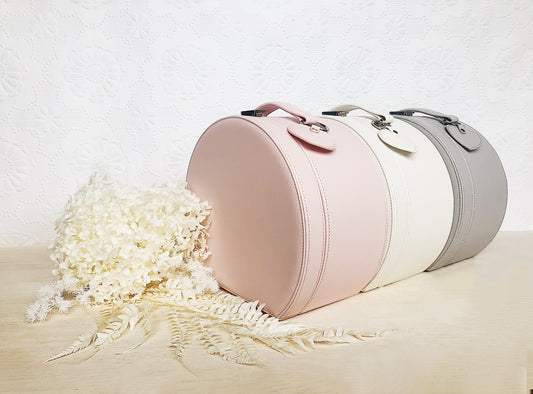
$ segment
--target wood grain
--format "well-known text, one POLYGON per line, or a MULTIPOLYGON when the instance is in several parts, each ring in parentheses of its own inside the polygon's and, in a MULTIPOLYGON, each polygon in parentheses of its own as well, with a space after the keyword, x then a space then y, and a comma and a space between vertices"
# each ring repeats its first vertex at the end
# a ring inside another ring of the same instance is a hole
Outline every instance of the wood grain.
POLYGON ((129 334, 95 355, 91 349, 51 363, 42 363, 49 357, 61 351, 92 325, 93 317, 81 308, 76 308, 67 315, 54 314, 44 323, 28 324, 23 321, 25 306, 32 301, 39 287, 51 281, 51 265, 46 247, 31 247, 0 249, 0 300, 0 392, 7 392, 221 392, 244 393, 255 392, 318 393, 327 392, 398 393, 523 393, 533 386, 533 267, 533 232, 505 232, 499 234, 491 245, 475 258, 429 273, 423 273, 408 279, 331 305, 291 319, 296 322, 318 326, 341 326, 361 331, 389 330, 383 338, 355 344, 322 346, 314 351, 285 357, 275 352, 261 348, 262 363, 256 367, 230 364, 205 353, 201 347, 192 347, 186 351, 185 361, 194 374, 181 365, 174 357, 169 345, 169 330, 163 311, 157 311, 153 336, 142 346, 130 352, 118 355, 135 344, 140 334, 129 334))

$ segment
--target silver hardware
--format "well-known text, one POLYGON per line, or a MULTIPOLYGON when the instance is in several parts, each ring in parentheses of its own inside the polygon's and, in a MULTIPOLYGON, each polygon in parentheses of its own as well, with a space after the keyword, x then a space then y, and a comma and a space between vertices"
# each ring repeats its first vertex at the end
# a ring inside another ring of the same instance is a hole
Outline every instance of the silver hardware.
POLYGON ((447 118, 441 117, 437 119, 444 125, 458 125, 460 122, 458 120, 454 120, 447 118))
POLYGON ((323 110, 322 115, 339 116, 347 116, 348 112, 346 111, 324 111, 323 110))
POLYGON ((300 123, 305 125, 309 125, 311 130, 311 131, 316 132, 322 131, 326 132, 330 131, 329 130, 328 126, 320 122, 308 123, 305 118, 300 118, 300 123), (318 130, 317 128, 318 126, 318 130))
POLYGON ((311 131, 316 132, 322 131, 327 132, 329 131, 329 127, 328 126, 324 124, 319 122, 316 122, 310 125, 311 131))
POLYGON ((269 113, 269 112, 265 110, 260 110, 255 109, 251 110, 247 110, 241 111, 241 115, 246 116, 260 117, 264 117, 268 115, 269 113))
POLYGON ((388 129, 390 125, 390 123, 385 121, 385 118, 381 117, 383 118, 379 120, 374 120, 370 123, 377 129, 380 130, 384 129, 388 129))
POLYGON ((444 125, 456 125, 460 123, 459 119, 455 116, 451 115, 446 115, 438 113, 431 111, 427 111, 423 109, 415 109, 411 110, 391 111, 389 113, 392 115, 413 116, 416 111, 424 115, 426 115, 438 121, 444 125))

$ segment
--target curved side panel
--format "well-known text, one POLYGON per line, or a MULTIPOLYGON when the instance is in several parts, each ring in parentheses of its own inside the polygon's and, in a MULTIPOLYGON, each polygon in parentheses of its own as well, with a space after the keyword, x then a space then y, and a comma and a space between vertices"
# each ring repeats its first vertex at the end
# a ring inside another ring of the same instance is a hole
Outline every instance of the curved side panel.
POLYGON ((502 224, 505 213, 507 201, 507 183, 504 170, 497 154, 488 141, 479 134, 481 142, 480 147, 473 151, 468 151, 453 140, 440 122, 432 118, 421 116, 396 116, 400 119, 416 127, 434 143, 446 164, 452 183, 454 195, 454 215, 452 229, 445 246, 439 256, 427 270, 433 270, 471 257, 483 250, 492 240, 502 224))
POLYGON ((317 282, 316 289, 303 311, 310 310, 359 293, 374 277, 383 263, 389 246, 391 226, 391 211, 389 191, 385 176, 379 162, 372 151, 361 137, 343 124, 329 119, 322 119, 329 128, 329 133, 336 140, 337 148, 334 152, 326 154, 322 151, 302 143, 302 149, 305 149, 308 159, 314 169, 321 188, 326 215, 325 220, 328 229, 327 238, 327 247, 323 264, 322 274, 317 282))
POLYGON ((212 253, 208 261, 219 284, 224 288, 248 300, 259 300, 266 303, 265 310, 278 317, 292 298, 301 277, 302 264, 306 259, 305 253, 306 223, 302 215, 298 192, 289 168, 275 144, 257 125, 239 118, 225 118, 215 123, 207 129, 198 142, 190 161, 187 176, 188 187, 203 200, 207 200, 212 207, 209 246, 212 253))
POLYGON ((391 244, 384 263, 375 278, 365 287, 365 291, 388 284, 424 271, 437 258, 448 238, 453 218, 453 195, 451 183, 446 167, 439 153, 430 141, 417 129, 402 121, 394 121, 389 129, 395 130, 398 138, 404 138, 416 147, 416 151, 411 153, 399 150, 386 144, 379 138, 377 129, 371 125, 371 120, 365 117, 350 117, 332 117, 334 119, 344 123, 364 138, 379 159, 387 178, 391 194, 392 216, 392 225, 391 244))

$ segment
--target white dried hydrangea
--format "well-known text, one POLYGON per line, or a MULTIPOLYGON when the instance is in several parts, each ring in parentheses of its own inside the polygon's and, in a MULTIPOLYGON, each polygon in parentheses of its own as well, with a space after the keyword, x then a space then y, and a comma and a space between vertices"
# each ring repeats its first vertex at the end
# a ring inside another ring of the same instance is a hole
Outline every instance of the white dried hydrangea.
POLYGON ((64 278, 56 281, 51 285, 45 285, 39 290, 37 300, 27 308, 25 317, 28 322, 44 321, 48 315, 52 310, 56 309, 60 312, 65 313, 69 310, 73 303, 72 296, 76 291, 77 280, 72 277, 65 276, 64 278))
MULTIPOLYGON (((124 302, 139 299, 148 290, 155 287, 164 288, 175 297, 194 298, 201 293, 218 291, 218 286, 204 262, 209 254, 206 241, 207 230, 204 224, 210 210, 208 203, 203 202, 186 188, 185 182, 143 188, 120 183, 102 171, 98 171, 70 199, 62 215, 56 223, 57 238, 50 248, 52 261, 57 264, 54 273, 59 280, 70 282, 69 288, 79 303, 92 305, 113 303, 119 305, 124 302)), ((27 310, 27 321, 42 320, 56 305, 51 301, 53 297, 42 292, 37 301, 27 310)), ((56 309, 66 310, 65 304, 56 309)))
POLYGON ((208 256, 206 219, 210 211, 209 203, 201 201, 186 188, 185 182, 142 188, 120 183, 99 170, 90 178, 89 182, 73 195, 56 225, 57 237, 51 247, 51 258, 56 266, 54 273, 57 281, 40 289, 37 300, 26 309, 26 320, 30 322, 43 321, 51 311, 67 312, 75 302, 89 306, 99 306, 100 318, 95 328, 81 336, 62 352, 47 361, 71 355, 92 345, 97 351, 122 335, 128 329, 140 326, 147 338, 151 331, 151 311, 157 306, 167 308, 171 331, 171 345, 178 359, 185 365, 184 352, 190 341, 195 339, 201 342, 210 354, 217 354, 225 360, 245 364, 254 364, 258 359, 254 349, 254 341, 258 341, 275 350, 285 353, 293 353, 296 349, 309 350, 319 343, 351 342, 377 336, 379 334, 359 334, 351 330, 337 329, 319 329, 282 322, 264 313, 258 302, 249 302, 220 290, 208 267, 204 263, 208 256))

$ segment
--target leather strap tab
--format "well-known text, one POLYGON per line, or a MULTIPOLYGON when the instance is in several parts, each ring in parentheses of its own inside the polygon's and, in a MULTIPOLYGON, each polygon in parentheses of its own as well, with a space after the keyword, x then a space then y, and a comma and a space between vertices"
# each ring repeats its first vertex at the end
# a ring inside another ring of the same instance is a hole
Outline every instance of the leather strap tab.
POLYGON ((391 112, 389 113, 392 115, 407 116, 414 116, 415 113, 420 113, 436 120, 443 124, 446 131, 450 136, 454 140, 465 149, 468 151, 474 151, 480 147, 481 143, 481 138, 476 130, 464 123, 460 122, 457 116, 451 115, 446 115, 437 111, 427 109, 415 108, 410 108, 391 112))
POLYGON ((334 151, 336 147, 335 139, 328 133, 329 127, 324 123, 322 118, 309 114, 295 106, 282 102, 269 102, 259 106, 255 109, 251 110, 241 111, 241 115, 246 116, 265 117, 277 110, 280 109, 297 118, 300 122, 288 124, 286 131, 294 137, 311 145, 318 147, 327 151, 334 151))

